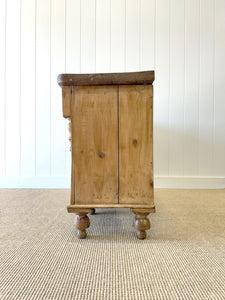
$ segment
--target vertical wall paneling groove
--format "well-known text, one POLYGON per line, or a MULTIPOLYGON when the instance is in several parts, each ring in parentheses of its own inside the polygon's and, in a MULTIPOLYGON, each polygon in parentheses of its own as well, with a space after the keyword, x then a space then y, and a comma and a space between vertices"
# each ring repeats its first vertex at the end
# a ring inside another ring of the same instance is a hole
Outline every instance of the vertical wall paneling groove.
POLYGON ((63 141, 65 140, 65 122, 62 116, 62 110, 61 103, 62 99, 61 90, 55 88, 57 75, 65 70, 65 0, 58 2, 52 0, 51 11, 51 77, 51 140, 51 173, 57 176, 63 176, 65 173, 65 145, 62 141, 60 144, 58 140, 63 141))
POLYGON ((127 26, 127 0, 125 0, 124 3, 125 7, 124 5, 124 17, 125 15, 124 20, 124 71, 128 70, 127 69, 126 64, 126 46, 127 48, 126 42, 127 26))
POLYGON ((50 171, 49 175, 52 176, 52 79, 52 56, 51 58, 52 52, 52 5, 52 0, 50 0, 50 42, 50 56, 49 61, 50 59, 49 74, 49 83, 50 87, 49 96, 50 107, 49 114, 50 112, 49 118, 50 142, 50 171))
POLYGON ((170 87, 171 81, 171 1, 173 0, 169 0, 169 35, 169 48, 168 46, 169 51, 168 56, 169 54, 169 67, 168 88, 168 146, 168 154, 167 152, 168 158, 168 176, 170 176, 170 141, 170 101, 171 85, 170 87))
POLYGON ((21 176, 35 176, 35 0, 22 0, 21 13, 21 176))
POLYGON ((170 7, 170 14, 171 12, 170 21, 170 73, 169 78, 170 88, 169 111, 169 124, 168 128, 169 140, 169 175, 174 176, 183 176, 183 112, 184 96, 183 98, 184 90, 184 19, 184 0, 171 0, 170 7), (179 139, 179 143, 177 142, 179 139))
MULTIPOLYGON (((81 19, 80 14, 81 4, 81 0, 65 0, 66 6, 66 16, 65 20, 66 26, 65 32, 66 36, 66 47, 65 45, 66 51, 66 67, 66 72, 69 73, 78 73, 80 72, 81 64, 81 58, 80 37, 81 39, 80 32, 81 31, 80 24, 81 19)), ((62 70, 61 73, 63 72, 62 70)))
POLYGON ((36 92, 37 86, 37 54, 36 56, 37 52, 37 0, 35 0, 35 63, 34 61, 35 67, 34 76, 35 80, 34 91, 34 106, 35 110, 34 119, 34 135, 35 150, 34 148, 35 156, 35 161, 34 165, 35 175, 36 177, 37 171, 37 158, 36 160, 37 154, 36 156, 37 148, 37 141, 36 137, 37 129, 36 115, 37 99, 37 90, 36 92))
POLYGON ((185 113, 184 118, 185 128, 184 137, 184 174, 187 176, 198 176, 198 160, 199 156, 198 149, 199 116, 199 69, 200 63, 199 40, 200 36, 199 31, 200 26, 199 13, 199 1, 193 0, 189 1, 185 1, 185 10, 186 14, 185 25, 185 37, 186 41, 185 43, 186 47, 185 52, 185 88, 184 109, 185 113))
POLYGON ((81 72, 84 73, 94 73, 96 68, 96 45, 95 41, 96 35, 96 20, 95 1, 91 0, 82 0, 81 3, 81 72))
POLYGON ((156 79, 154 83, 154 119, 156 123, 154 125, 154 135, 155 151, 154 166, 155 174, 159 174, 163 176, 169 176, 168 146, 169 142, 168 137, 169 137, 168 126, 169 122, 168 118, 169 102, 169 78, 170 70, 169 72, 170 61, 169 57, 170 35, 170 1, 158 0, 156 3, 156 46, 155 69, 156 79), (161 72, 162 68, 165 71, 161 72))
POLYGON ((124 71, 125 59, 125 0, 112 0, 111 3, 111 71, 114 72, 120 72, 124 71))
POLYGON ((130 0, 126 2, 126 41, 125 39, 126 47, 126 51, 125 55, 126 59, 126 71, 138 71, 139 69, 139 60, 140 62, 139 55, 140 55, 139 50, 140 50, 139 43, 139 32, 140 34, 139 27, 140 24, 139 19, 139 0, 130 0))
POLYGON ((210 0, 201 0, 200 21, 200 74, 199 97, 199 166, 199 176, 205 175, 210 176, 213 170, 213 106, 213 102, 214 94, 213 96, 214 73, 214 1, 210 0))
POLYGON ((7 0, 7 19, 6 32, 7 36, 6 41, 6 96, 6 161, 6 175, 19 176, 20 174, 20 106, 20 17, 21 9, 20 0, 7 0))
POLYGON ((139 32, 138 34, 139 38, 138 43, 139 47, 138 52, 139 50, 139 62, 138 66, 139 64, 138 70, 141 70, 141 66, 142 54, 141 44, 142 38, 142 28, 141 24, 142 14, 142 1, 140 1, 142 0, 138 1, 138 28, 139 32))
POLYGON ((119 72, 155 69, 154 96, 154 170, 156 186, 169 187, 225 187, 225 55, 225 0, 36 0, 1 0, 0 5, 0 167, 0 187, 69 187, 69 180, 71 164, 71 157, 67 126, 68 122, 62 118, 62 106, 61 91, 56 82, 57 74, 62 73, 119 72))
POLYGON ((110 72, 110 0, 96 0, 96 72, 110 72))
MULTIPOLYGON (((65 28, 65 72, 70 73, 80 73, 81 71, 81 13, 81 0, 66 0, 65 4, 66 4, 65 28)), ((65 149, 66 155, 66 159, 65 166, 66 174, 69 175, 71 171, 71 153, 69 150, 70 146, 69 139, 69 132, 67 128, 68 124, 68 120, 65 121, 66 125, 65 132, 66 144, 65 149)), ((62 69, 59 73, 63 73, 62 69)))
MULTIPOLYGON (((64 174, 65 176, 69 176, 72 174, 68 172, 68 152, 72 152, 71 151, 67 151, 68 149, 67 147, 69 143, 68 136, 69 132, 68 131, 68 120, 64 119, 64 137, 65 141, 64 148, 64 174)), ((65 18, 64 23, 65 21, 64 28, 64 37, 65 35, 64 42, 64 71, 66 74, 66 68, 67 62, 66 58, 67 58, 66 52, 67 54, 67 13, 68 15, 67 6, 67 0, 64 1, 65 5, 64 9, 65 11, 65 18)), ((71 161, 70 159, 70 163, 71 165, 71 161)), ((60 94, 62 95, 61 92, 60 94)))
POLYGON ((51 41, 50 32, 51 26, 50 19, 51 13, 50 9, 51 5, 50 0, 39 0, 37 1, 36 40, 36 176, 50 176, 51 155, 50 144, 51 140, 50 123, 50 116, 51 112, 50 107, 50 61, 51 63, 50 56, 51 53, 50 48, 51 41))
POLYGON ((140 65, 139 69, 142 70, 154 70, 155 60, 154 48, 155 22, 155 0, 141 0, 140 2, 139 0, 140 10, 140 17, 139 21, 140 23, 140 41, 139 39, 140 47, 140 65))
POLYGON ((20 6, 19 29, 19 35, 20 33, 19 40, 19 75, 19 133, 20 131, 19 140, 19 176, 21 176, 21 160, 22 156, 21 149, 21 121, 22 123, 21 116, 21 81, 21 66, 22 68, 21 61, 21 47, 22 49, 21 40, 22 38, 21 33, 22 27, 21 29, 22 23, 22 0, 20 0, 20 6))
POLYGON ((218 176, 225 176, 225 54, 225 18, 224 14, 225 10, 225 1, 221 0, 215 0, 215 88, 215 106, 214 115, 215 113, 214 138, 214 174, 218 176))
POLYGON ((6 59, 6 18, 7 2, 5 1, 1 1, 0 4, 0 38, 1 42, 0 47, 0 100, 0 146, 0 176, 5 176, 5 129, 6 131, 5 124, 5 105, 6 107, 5 98, 5 87, 6 81, 5 83, 6 59))

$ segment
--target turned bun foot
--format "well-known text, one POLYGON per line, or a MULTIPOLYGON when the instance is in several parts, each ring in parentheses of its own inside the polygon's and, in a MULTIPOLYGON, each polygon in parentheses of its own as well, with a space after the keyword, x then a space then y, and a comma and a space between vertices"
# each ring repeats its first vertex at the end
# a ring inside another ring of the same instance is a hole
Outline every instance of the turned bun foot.
POLYGON ((86 230, 90 225, 90 221, 86 213, 77 213, 77 215, 75 219, 75 223, 74 225, 77 230, 77 234, 79 239, 85 239, 87 235, 86 230))
POLYGON ((147 215, 150 213, 148 212, 140 212, 134 211, 135 215, 136 215, 135 218, 133 225, 134 227, 137 231, 137 238, 140 239, 145 239, 146 237, 146 230, 149 230, 151 226, 149 219, 148 220, 147 215))
POLYGON ((94 207, 93 210, 92 208, 90 214, 93 215, 97 212, 96 211, 94 207))
POLYGON ((142 230, 143 231, 137 231, 137 232, 136 235, 137 233, 137 238, 140 239, 145 239, 146 237, 146 231, 142 230))
POLYGON ((79 239, 85 239, 87 236, 86 230, 80 231, 82 230, 77 230, 77 235, 79 239))

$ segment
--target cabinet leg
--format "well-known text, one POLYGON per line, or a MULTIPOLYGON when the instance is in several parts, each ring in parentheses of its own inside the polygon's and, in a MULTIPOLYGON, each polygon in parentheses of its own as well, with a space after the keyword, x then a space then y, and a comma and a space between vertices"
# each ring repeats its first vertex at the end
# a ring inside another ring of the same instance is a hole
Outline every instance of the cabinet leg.
POLYGON ((97 212, 96 211, 94 207, 93 209, 92 207, 91 212, 90 214, 93 215, 97 212))
POLYGON ((87 235, 86 230, 90 225, 90 221, 87 215, 89 213, 87 212, 76 212, 77 215, 75 219, 75 223, 74 225, 77 230, 77 234, 79 239, 85 239, 87 235))
POLYGON ((150 221, 147 217, 150 212, 151 211, 141 211, 141 208, 140 211, 138 211, 133 209, 131 210, 135 213, 135 217, 133 225, 134 227, 137 231, 137 235, 138 239, 145 239, 146 237, 146 230, 150 229, 151 226, 150 221))

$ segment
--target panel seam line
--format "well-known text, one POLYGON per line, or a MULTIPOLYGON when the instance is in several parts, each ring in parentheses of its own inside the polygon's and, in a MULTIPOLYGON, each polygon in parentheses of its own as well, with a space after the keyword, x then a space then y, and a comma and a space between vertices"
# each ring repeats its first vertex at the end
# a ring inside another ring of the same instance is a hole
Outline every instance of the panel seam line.
POLYGON ((120 164, 119 163, 119 157, 120 159, 119 154, 119 84, 117 87, 117 117, 118 121, 117 119, 118 129, 117 127, 118 133, 118 205, 119 203, 119 196, 120 192, 119 177, 120 174, 119 169, 120 164))

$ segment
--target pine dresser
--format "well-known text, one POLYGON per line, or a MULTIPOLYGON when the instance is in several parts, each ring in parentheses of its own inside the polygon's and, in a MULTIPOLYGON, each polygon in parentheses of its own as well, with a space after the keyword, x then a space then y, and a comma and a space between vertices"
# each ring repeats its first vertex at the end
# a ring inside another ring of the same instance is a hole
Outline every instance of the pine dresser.
POLYGON ((71 201, 67 208, 69 213, 76 213, 75 224, 79 238, 87 238, 86 230, 90 225, 88 213, 94 214, 96 208, 130 208, 135 214, 133 225, 136 230, 138 239, 146 239, 146 230, 150 228, 150 222, 147 216, 155 212, 154 197, 153 168, 153 91, 154 71, 96 74, 59 74, 58 83, 62 89, 63 116, 69 120, 69 126, 72 158, 71 163, 71 201))

